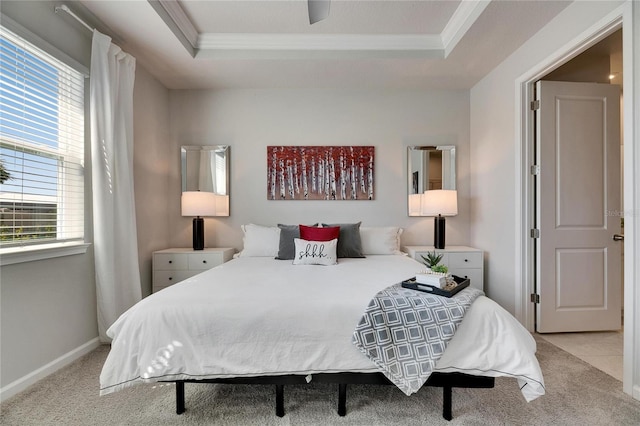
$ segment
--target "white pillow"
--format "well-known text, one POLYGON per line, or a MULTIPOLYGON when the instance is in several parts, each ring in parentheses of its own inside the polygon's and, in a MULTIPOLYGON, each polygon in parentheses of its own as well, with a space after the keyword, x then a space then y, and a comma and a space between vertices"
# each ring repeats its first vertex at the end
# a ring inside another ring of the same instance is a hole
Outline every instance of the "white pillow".
POLYGON ((295 251, 295 255, 293 261, 293 265, 320 265, 327 266, 337 264, 337 245, 338 239, 323 242, 317 241, 309 241, 297 238, 294 239, 295 251))
POLYGON ((404 229, 397 227, 360 227, 360 234, 362 246, 362 251, 364 255, 385 255, 402 254, 400 247, 400 237, 404 229))
POLYGON ((238 257, 271 257, 275 258, 278 254, 280 235, 280 229, 276 227, 269 227, 252 224, 241 225, 241 228, 244 233, 243 242, 243 249, 238 255, 238 257))

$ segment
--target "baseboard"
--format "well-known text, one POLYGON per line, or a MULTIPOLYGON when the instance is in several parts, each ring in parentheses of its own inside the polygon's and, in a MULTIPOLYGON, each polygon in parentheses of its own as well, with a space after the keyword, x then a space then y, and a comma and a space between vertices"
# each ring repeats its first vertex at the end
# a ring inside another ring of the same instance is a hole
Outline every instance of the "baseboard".
POLYGON ((4 401, 24 390, 33 384, 63 367, 69 364, 98 347, 100 344, 99 338, 97 337, 56 359, 40 368, 20 378, 0 389, 0 402, 4 401))

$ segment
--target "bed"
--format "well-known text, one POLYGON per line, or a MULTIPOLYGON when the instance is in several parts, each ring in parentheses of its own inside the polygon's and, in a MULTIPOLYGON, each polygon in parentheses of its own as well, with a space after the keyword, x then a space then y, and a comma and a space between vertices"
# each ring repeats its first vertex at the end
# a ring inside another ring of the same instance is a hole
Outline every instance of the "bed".
MULTIPOLYGON (((140 383, 162 381, 176 382, 177 412, 184 412, 184 384, 194 382, 243 383, 268 383, 276 385, 276 414, 283 415, 283 386, 290 383, 334 382, 339 384, 338 412, 342 415, 346 412, 346 384, 351 383, 389 383, 377 367, 353 343, 354 330, 370 301, 377 292, 412 276, 425 266, 394 250, 389 255, 368 254, 363 258, 342 258, 333 266, 301 265, 267 256, 241 256, 147 297, 123 314, 107 331, 113 343, 100 377, 100 394, 105 395, 140 383)), ((534 339, 511 315, 490 299, 480 295, 473 303, 435 367, 427 385, 444 387, 445 393, 443 415, 451 419, 451 388, 455 386, 492 387, 494 377, 513 377, 527 402, 544 394, 544 381, 535 355, 536 347, 534 339)))

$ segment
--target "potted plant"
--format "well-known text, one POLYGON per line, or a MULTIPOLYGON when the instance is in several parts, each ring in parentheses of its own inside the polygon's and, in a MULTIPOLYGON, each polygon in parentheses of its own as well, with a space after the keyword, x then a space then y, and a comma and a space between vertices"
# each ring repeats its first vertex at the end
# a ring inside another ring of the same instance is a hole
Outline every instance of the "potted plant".
POLYGON ((435 272, 447 274, 449 268, 445 265, 438 264, 442 260, 443 254, 438 254, 434 251, 432 252, 427 252, 427 256, 421 256, 428 268, 435 272))

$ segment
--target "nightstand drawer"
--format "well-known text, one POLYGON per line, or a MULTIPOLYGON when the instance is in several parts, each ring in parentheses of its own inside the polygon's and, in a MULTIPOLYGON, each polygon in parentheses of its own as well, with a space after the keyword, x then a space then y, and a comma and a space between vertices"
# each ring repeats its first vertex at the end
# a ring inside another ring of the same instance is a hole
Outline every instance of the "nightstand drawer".
POLYGON ((453 252, 448 254, 448 259, 447 263, 450 268, 482 268, 483 254, 480 252, 453 252))
POLYGON ((184 270, 188 269, 188 255, 180 253, 155 253, 153 256, 153 268, 156 270, 184 270))
POLYGON ((153 284, 154 292, 156 288, 169 286, 195 275, 201 271, 181 270, 172 271, 168 270, 156 270, 153 274, 153 284))
POLYGON ((205 270, 210 269, 223 263, 223 258, 222 253, 190 253, 188 259, 188 268, 192 270, 205 270))
POLYGON ((206 248, 203 250, 196 251, 189 248, 171 248, 157 251, 153 253, 153 266, 152 291, 156 292, 163 288, 170 286, 204 271, 212 268, 232 259, 235 249, 231 248, 206 248))

